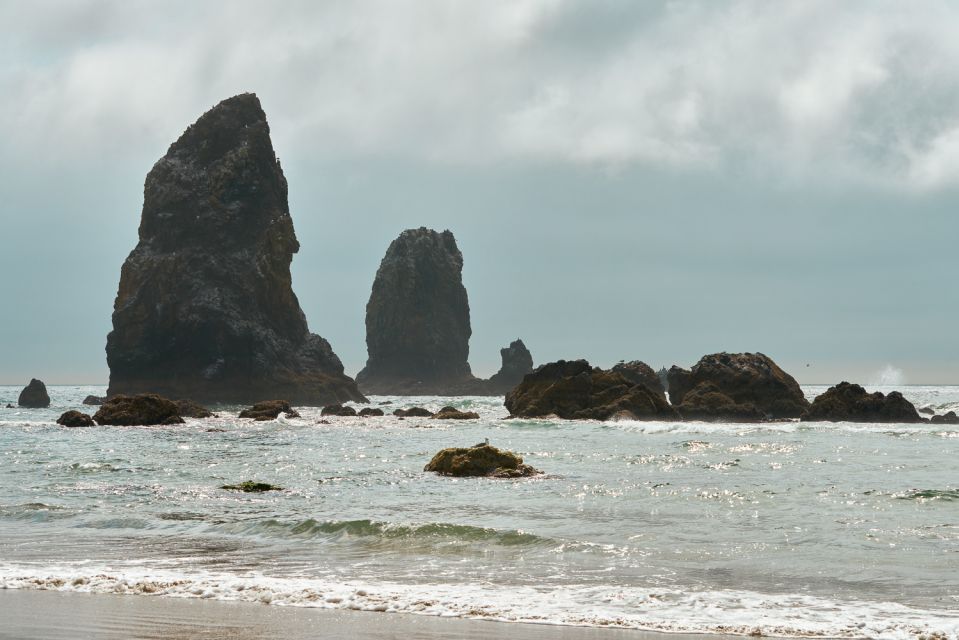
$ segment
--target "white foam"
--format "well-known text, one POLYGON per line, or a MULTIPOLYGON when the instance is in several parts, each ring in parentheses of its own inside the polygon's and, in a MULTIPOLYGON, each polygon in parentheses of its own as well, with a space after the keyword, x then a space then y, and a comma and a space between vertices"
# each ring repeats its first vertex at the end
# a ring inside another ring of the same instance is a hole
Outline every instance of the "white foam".
POLYGON ((212 599, 289 606, 331 608, 404 613, 530 623, 625 628, 670 632, 736 634, 787 637, 870 638, 901 640, 925 637, 940 640, 959 640, 959 612, 923 610, 894 603, 840 602, 803 595, 767 595, 745 591, 688 592, 637 587, 567 587, 545 590, 527 586, 485 586, 479 585, 371 583, 314 579, 271 578, 257 573, 235 574, 200 573, 188 575, 155 569, 70 567, 47 568, 0 566, 0 588, 49 590, 212 599))

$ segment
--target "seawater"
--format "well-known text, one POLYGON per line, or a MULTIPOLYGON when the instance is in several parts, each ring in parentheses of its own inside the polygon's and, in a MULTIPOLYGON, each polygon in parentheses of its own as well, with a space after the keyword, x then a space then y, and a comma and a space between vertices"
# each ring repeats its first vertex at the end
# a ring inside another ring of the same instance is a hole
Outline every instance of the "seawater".
MULTIPOLYGON (((219 417, 170 427, 103 427, 67 429, 54 424, 61 412, 77 408, 86 394, 102 395, 103 386, 50 387, 53 406, 46 410, 0 409, 0 587, 243 600, 288 606, 333 607, 529 622, 713 633, 886 638, 959 637, 959 426, 800 423, 738 424, 508 420, 500 398, 371 398, 386 410, 417 405, 435 409, 448 404, 480 413, 480 421, 332 417, 322 425, 318 409, 300 408, 301 418, 257 423, 236 418, 239 407, 218 407, 219 417), (422 472, 433 453, 448 446, 467 446, 484 440, 517 452, 546 475, 523 480, 451 479, 422 472), (284 491, 246 495, 218 487, 248 479, 284 486, 284 491)), ((959 410, 959 387, 902 387, 916 406, 959 410)), ((20 388, 0 387, 0 406, 15 402, 20 388)), ((826 387, 805 387, 810 398, 826 387)))

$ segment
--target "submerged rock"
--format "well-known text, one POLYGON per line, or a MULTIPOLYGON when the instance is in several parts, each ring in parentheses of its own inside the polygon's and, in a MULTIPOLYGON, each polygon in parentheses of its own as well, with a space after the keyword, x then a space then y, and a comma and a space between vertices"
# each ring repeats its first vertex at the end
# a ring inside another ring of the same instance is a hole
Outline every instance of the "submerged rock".
POLYGON ((407 409, 400 409, 394 410, 393 415, 399 417, 433 417, 433 412, 421 407, 411 407, 407 409))
POLYGON ((439 451, 424 468, 424 471, 459 477, 490 477, 509 478, 524 477, 543 473, 524 463, 522 458, 514 453, 496 448, 488 444, 483 444, 468 448, 449 448, 439 451))
POLYGON ((521 339, 516 339, 507 347, 500 350, 502 362, 500 370, 486 381, 486 393, 498 395, 507 393, 523 380, 523 377, 533 371, 533 357, 521 339))
POLYGON ((525 377, 521 383, 506 395, 505 405, 512 416, 529 418, 555 416, 565 419, 589 419, 606 420, 613 417, 646 420, 672 420, 677 418, 676 412, 666 401, 661 391, 649 389, 645 384, 632 382, 621 373, 591 367, 586 360, 569 361, 561 360, 541 366, 525 377))
POLYGON ((894 391, 885 396, 882 392, 868 393, 862 386, 844 381, 816 397, 807 411, 802 417, 802 421, 861 422, 892 423, 917 423, 923 421, 913 405, 898 392, 894 391))
POLYGON ((280 491, 285 490, 281 487, 265 483, 250 481, 246 481, 241 483, 232 485, 222 485, 220 489, 240 491, 248 493, 255 493, 271 491, 280 491))
POLYGON ((123 264, 106 351, 111 374, 108 395, 153 392, 173 397, 192 397, 208 403, 248 403, 265 396, 284 397, 299 404, 320 406, 332 402, 365 400, 326 340, 310 332, 291 285, 290 262, 299 248, 288 207, 287 183, 273 149, 266 117, 255 94, 241 94, 219 103, 190 126, 153 167, 146 178, 138 244, 123 264))
POLYGON ((357 414, 356 410, 351 407, 338 404, 331 405, 328 405, 322 408, 321 416, 326 416, 330 415, 344 417, 356 416, 357 414))
POLYGON ((106 401, 106 397, 97 396, 93 395, 87 395, 82 402, 83 405, 97 406, 102 405, 106 401))
POLYGON ((365 368, 357 375, 357 383, 367 393, 381 395, 444 395, 450 387, 474 380, 467 360, 471 331, 467 293, 462 281, 463 258, 452 233, 448 230, 441 233, 423 227, 404 231, 390 245, 377 271, 366 310, 366 335, 368 358, 365 368))
POLYGON ((931 424, 948 424, 952 425, 959 424, 959 416, 954 411, 950 411, 945 414, 932 416, 930 420, 931 424))
POLYGON ((380 417, 385 415, 382 409, 376 408, 367 407, 360 410, 357 415, 361 417, 380 417))
POLYGON ((293 409, 288 401, 284 400, 270 400, 255 403, 252 407, 242 410, 237 417, 242 418, 248 418, 258 421, 266 421, 276 419, 280 413, 284 413, 287 418, 299 418, 300 414, 293 409))
POLYGON ((57 420, 56 423, 66 427, 90 427, 95 426, 94 419, 89 415, 73 409, 62 414, 57 420))
MULTIPOLYGON (((704 382, 712 384, 717 392, 728 397, 733 405, 752 405, 770 419, 799 418, 810 406, 796 380, 784 371, 769 357, 761 353, 744 353, 732 354, 724 352, 705 356, 689 371, 673 366, 667 374, 670 400, 680 413, 684 413, 685 395, 704 382)), ((687 411, 693 413, 701 407, 687 406, 687 411)))
POLYGON ((174 402, 155 394, 139 394, 134 396, 122 395, 117 395, 108 399, 92 417, 98 425, 132 426, 141 426, 179 424, 184 422, 179 414, 177 406, 174 402))
POLYGON ((50 404, 50 399, 45 386, 43 382, 37 379, 31 379, 30 383, 19 393, 18 406, 26 408, 47 408, 50 404))
POLYGON ((180 416, 183 417, 203 419, 216 416, 215 414, 207 408, 189 399, 181 399, 175 401, 180 416))
POLYGON ((442 408, 431 417, 434 419, 451 419, 455 420, 474 419, 479 419, 479 414, 471 411, 467 412, 461 411, 451 406, 447 406, 442 408))

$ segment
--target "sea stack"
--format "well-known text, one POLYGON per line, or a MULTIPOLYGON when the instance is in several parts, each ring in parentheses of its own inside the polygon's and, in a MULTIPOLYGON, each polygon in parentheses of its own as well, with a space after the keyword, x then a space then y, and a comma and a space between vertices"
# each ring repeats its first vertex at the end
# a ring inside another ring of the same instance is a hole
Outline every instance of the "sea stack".
POLYGON ((471 332, 468 298, 462 279, 463 258, 451 231, 438 232, 423 227, 404 231, 390 245, 377 271, 367 307, 366 320, 368 358, 366 366, 357 376, 357 382, 364 393, 382 395, 446 395, 452 389, 475 381, 468 363, 469 343, 471 332))
POLYGON ((20 392, 18 399, 18 406, 28 408, 47 408, 50 404, 50 398, 44 383, 37 379, 31 379, 30 383, 20 392))
POLYGON ((522 381, 525 376, 533 371, 533 360, 531 354, 521 339, 517 339, 508 346, 500 350, 502 362, 500 370, 485 382, 489 393, 496 395, 506 394, 522 381))
POLYGON ((138 243, 123 265, 106 350, 110 373, 109 397, 118 394, 157 393, 174 398, 189 397, 205 403, 248 403, 279 396, 295 404, 314 405, 365 399, 326 340, 310 332, 291 285, 290 262, 299 248, 288 206, 287 183, 274 152, 265 115, 255 94, 242 94, 220 102, 186 130, 147 174, 138 243))

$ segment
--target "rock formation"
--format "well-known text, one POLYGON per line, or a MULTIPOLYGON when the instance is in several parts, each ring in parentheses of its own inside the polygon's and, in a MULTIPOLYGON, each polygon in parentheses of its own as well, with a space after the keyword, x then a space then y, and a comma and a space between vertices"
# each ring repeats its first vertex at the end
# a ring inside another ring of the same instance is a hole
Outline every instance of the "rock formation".
POLYGON ((45 386, 43 382, 37 379, 31 379, 30 383, 19 393, 18 404, 20 407, 31 408, 47 408, 50 404, 50 399, 45 386))
POLYGON ((287 418, 299 418, 300 414, 291 407, 289 402, 282 400, 269 400, 255 403, 252 407, 242 410, 237 417, 242 418, 248 418, 258 421, 266 421, 276 419, 280 413, 284 413, 287 418))
POLYGON ((803 421, 898 423, 916 423, 924 421, 911 403, 895 390, 887 395, 880 392, 868 393, 860 385, 842 382, 815 398, 808 410, 802 417, 803 421))
POLYGON ((541 474, 542 472, 524 463, 522 457, 508 451, 501 450, 488 444, 481 444, 468 448, 450 448, 439 451, 425 467, 424 471, 459 477, 481 477, 516 478, 541 474))
POLYGON ((86 405, 97 406, 101 405, 106 399, 106 397, 92 395, 88 395, 83 399, 82 404, 86 405))
POLYGON ((215 417, 215 414, 207 408, 189 399, 181 399, 175 401, 179 415, 185 418, 197 418, 202 419, 204 418, 215 417))
POLYGON ((521 383, 506 395, 505 404, 511 415, 517 417, 546 417, 552 415, 565 419, 589 419, 606 420, 613 417, 649 420, 672 420, 677 418, 676 412, 666 401, 661 390, 652 390, 642 383, 637 383, 626 378, 622 373, 591 367, 586 360, 568 361, 561 360, 541 366, 525 377, 521 383))
POLYGON ((393 415, 399 417, 432 417, 434 414, 430 411, 421 407, 411 407, 407 409, 398 409, 394 410, 393 415))
POLYGON ((452 406, 447 406, 442 408, 432 416, 433 419, 448 420, 456 420, 477 419, 481 418, 478 413, 470 411, 461 411, 452 406))
POLYGON ((140 425, 165 425, 180 424, 184 422, 178 412, 177 404, 172 401, 155 394, 141 394, 133 396, 119 395, 110 398, 102 404, 98 411, 94 414, 93 418, 97 424, 102 425, 133 426, 140 425))
POLYGON ((957 415, 955 411, 950 411, 944 414, 932 416, 930 420, 931 424, 947 424, 954 425, 959 424, 959 415, 957 415))
POLYGON ((356 416, 357 412, 353 407, 340 405, 339 404, 330 405, 324 406, 321 411, 321 416, 329 416, 329 415, 341 417, 347 417, 356 416))
POLYGON ((382 409, 369 407, 366 407, 362 409, 356 414, 360 417, 381 417, 385 415, 382 409))
POLYGON ((288 207, 286 180, 273 150, 266 117, 255 94, 242 94, 223 101, 193 123, 151 170, 146 178, 138 244, 123 265, 106 351, 111 374, 108 395, 154 392, 173 397, 190 397, 206 403, 248 403, 262 397, 284 397, 298 404, 321 405, 332 402, 365 400, 326 340, 310 332, 291 285, 290 262, 299 248, 288 207))
POLYGON ((724 393, 714 384, 710 382, 702 382, 684 395, 683 402, 676 408, 684 420, 720 421, 725 422, 758 422, 766 419, 766 414, 753 403, 738 403, 724 393))
MULTIPOLYGON (((700 384, 709 383, 716 388, 708 390, 704 389, 693 398, 699 401, 709 394, 710 404, 714 409, 724 404, 730 407, 745 405, 747 413, 753 413, 747 406, 751 405, 769 419, 799 418, 809 406, 799 385, 794 378, 782 370, 773 360, 761 353, 730 354, 726 352, 704 356, 690 371, 674 366, 668 372, 669 398, 675 408, 683 415, 695 413, 704 407, 700 404, 696 406, 688 405, 684 411, 685 396, 700 384), (715 397, 716 392, 728 397, 728 402, 715 397)), ((734 409, 732 414, 714 416, 721 419, 735 419, 737 413, 734 409)))
POLYGON ((521 339, 516 339, 507 347, 500 350, 502 362, 500 370, 486 381, 487 392, 491 395, 501 395, 507 393, 522 381, 524 376, 533 371, 533 360, 531 354, 521 339))
POLYGON ((622 362, 615 365, 611 370, 622 375, 628 380, 636 384, 643 384, 652 391, 661 394, 664 402, 666 401, 665 389, 658 374, 646 363, 638 361, 622 362))
POLYGON ((75 410, 71 410, 64 413, 57 419, 56 423, 68 427, 91 427, 96 425, 93 419, 90 415, 75 410))

